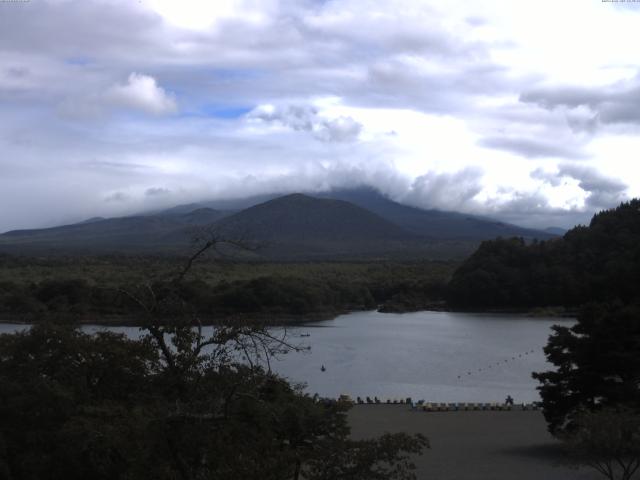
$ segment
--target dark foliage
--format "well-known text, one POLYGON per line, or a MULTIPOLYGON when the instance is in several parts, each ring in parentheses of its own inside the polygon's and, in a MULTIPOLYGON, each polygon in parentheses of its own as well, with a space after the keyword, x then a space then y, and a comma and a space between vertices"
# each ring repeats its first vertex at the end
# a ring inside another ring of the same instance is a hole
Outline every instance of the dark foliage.
POLYGON ((585 306, 580 314, 577 323, 572 327, 555 326, 545 350, 549 362, 556 366, 556 370, 532 375, 542 383, 539 388, 543 403, 545 417, 552 433, 559 434, 570 432, 575 426, 575 416, 584 410, 595 411, 608 406, 627 406, 638 409, 640 405, 640 307, 601 304, 585 306))
POLYGON ((391 435, 366 442, 351 442, 345 415, 348 406, 331 401, 316 401, 262 368, 230 361, 230 353, 238 348, 243 337, 259 340, 259 328, 221 328, 205 354, 201 337, 193 329, 176 326, 158 331, 173 343, 161 344, 152 333, 135 342, 112 332, 87 335, 73 327, 43 324, 21 333, 0 336, 0 480, 47 479, 224 479, 228 480, 309 478, 317 479, 414 478, 407 454, 420 452, 427 442, 422 436, 391 435))
POLYGON ((603 301, 618 300, 627 303, 640 297, 640 291, 637 287, 640 283, 640 200, 635 199, 612 210, 596 214, 588 227, 579 226, 571 230, 561 239, 526 244, 522 239, 499 239, 482 243, 480 247, 455 273, 448 287, 448 302, 459 307, 506 307, 517 308, 543 306, 560 306, 575 307, 590 301, 603 301))
MULTIPOLYGON (((428 441, 421 435, 394 434, 367 441, 351 441, 345 413, 350 405, 333 401, 318 401, 269 371, 269 359, 277 352, 301 349, 287 342, 286 333, 277 335, 257 323, 232 322, 219 324, 204 336, 198 315, 197 282, 183 282, 195 259, 222 240, 211 238, 193 255, 173 281, 141 284, 120 293, 138 309, 142 334, 138 341, 111 333, 84 334, 75 327, 44 322, 20 333, 0 335, 0 480, 81 479, 177 480, 312 479, 316 480, 385 478, 399 480, 416 479, 408 455, 421 453, 428 441)), ((66 302, 78 306, 91 290, 82 282, 53 282, 33 288, 43 305, 63 297, 66 302)), ((264 299, 280 293, 270 283, 254 285, 255 297, 264 299)))
POLYGON ((623 407, 607 407, 594 412, 586 410, 578 414, 575 419, 576 425, 572 432, 561 436, 568 454, 568 458, 571 463, 578 466, 585 465, 594 469, 610 480, 631 480, 640 467, 640 413, 636 410, 623 407))
MULTIPOLYGON (((206 320, 235 314, 269 316, 331 315, 346 311, 373 309, 382 304, 385 311, 416 310, 443 300, 446 282, 453 266, 445 262, 326 264, 257 264, 245 263, 229 266, 229 273, 204 280, 185 280, 176 285, 170 276, 178 268, 168 261, 158 263, 170 273, 158 275, 151 285, 158 292, 170 292, 178 295, 206 320)), ((7 319, 34 322, 47 318, 98 321, 107 317, 116 321, 118 317, 123 317, 125 322, 137 312, 137 306, 123 293, 132 289, 138 282, 134 275, 147 267, 151 259, 131 259, 126 263, 131 280, 122 273, 122 259, 91 257, 66 264, 52 260, 48 262, 38 259, 4 258, 3 266, 22 281, 0 280, 0 315, 7 319), (56 275, 63 278, 52 279, 56 275)), ((198 266, 204 275, 211 271, 212 264, 205 262, 205 266, 198 266)))

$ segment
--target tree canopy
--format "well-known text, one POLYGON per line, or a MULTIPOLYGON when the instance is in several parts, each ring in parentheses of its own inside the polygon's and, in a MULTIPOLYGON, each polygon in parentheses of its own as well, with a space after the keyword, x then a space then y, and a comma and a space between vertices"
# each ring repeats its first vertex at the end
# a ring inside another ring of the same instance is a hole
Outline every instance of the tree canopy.
POLYGON ((627 406, 637 409, 640 405, 640 307, 633 305, 592 304, 583 308, 576 324, 571 327, 555 326, 545 351, 548 360, 557 368, 553 371, 534 373, 533 376, 541 382, 539 389, 543 402, 545 415, 552 433, 570 432, 575 425, 574 416, 584 410, 594 411, 609 406, 627 406))
POLYGON ((605 301, 618 300, 627 303, 639 298, 640 292, 637 288, 640 283, 640 200, 636 199, 622 204, 616 208, 598 213, 592 219, 588 227, 579 226, 571 230, 561 238, 547 241, 527 243, 522 239, 499 239, 482 243, 478 250, 455 271, 448 287, 448 300, 452 305, 460 307, 499 307, 524 308, 542 306, 561 306, 576 307, 590 301, 605 301))
POLYGON ((619 407, 606 407, 597 411, 584 410, 575 417, 576 426, 571 433, 563 436, 570 462, 579 465, 586 465, 594 469, 610 480, 630 480, 636 473, 640 467, 640 414, 632 409, 619 407))

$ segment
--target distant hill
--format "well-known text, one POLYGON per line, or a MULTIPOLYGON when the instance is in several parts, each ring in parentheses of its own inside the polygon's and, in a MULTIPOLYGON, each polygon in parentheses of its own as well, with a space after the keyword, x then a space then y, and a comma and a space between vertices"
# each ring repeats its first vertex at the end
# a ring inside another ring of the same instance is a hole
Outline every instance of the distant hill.
POLYGON ((209 200, 195 203, 180 205, 165 210, 150 212, 154 215, 159 214, 184 214, 199 208, 208 208, 220 211, 231 212, 237 212, 291 193, 286 193, 275 193, 228 199, 209 200))
POLYGON ((640 299, 640 201, 636 199, 595 215, 588 226, 575 227, 562 237, 551 241, 528 244, 516 239, 504 239, 483 242, 477 251, 461 265, 454 275, 448 287, 449 302, 455 306, 472 308, 477 307, 527 307, 560 306, 575 307, 591 301, 621 301, 626 303, 640 299))
POLYGON ((75 224, 43 229, 17 230, 0 235, 0 251, 12 253, 101 253, 159 251, 166 249, 184 249, 188 242, 190 228, 205 224, 210 224, 224 217, 227 213, 205 208, 200 208, 185 214, 168 215, 138 216, 104 219, 95 218, 75 224))
POLYGON ((544 229, 544 231, 553 235, 562 236, 568 231, 567 229, 559 227, 549 227, 544 229))
MULTIPOLYGON (((375 189, 368 187, 351 189, 340 189, 317 193, 305 193, 310 197, 345 201, 372 212, 407 231, 432 240, 444 240, 479 241, 501 237, 522 237, 528 240, 534 239, 545 240, 566 233, 566 230, 555 228, 540 230, 529 229, 502 222, 486 217, 432 209, 423 209, 402 204, 388 198, 375 189)), ((276 193, 229 200, 216 200, 182 205, 160 212, 164 214, 177 212, 182 213, 198 208, 207 207, 227 211, 236 211, 243 210, 279 197, 276 193)))
POLYGON ((311 195, 293 194, 277 197, 265 195, 225 201, 192 203, 141 215, 107 219, 95 218, 76 224, 44 229, 11 231, 0 236, 0 252, 19 253, 184 253, 194 230, 207 226, 228 237, 240 237, 262 246, 254 255, 264 258, 386 258, 458 258, 470 254, 483 239, 518 236, 528 240, 552 238, 550 233, 530 230, 480 217, 434 210, 423 210, 397 203, 370 189, 355 189, 311 195), (213 205, 226 208, 212 209, 213 205))

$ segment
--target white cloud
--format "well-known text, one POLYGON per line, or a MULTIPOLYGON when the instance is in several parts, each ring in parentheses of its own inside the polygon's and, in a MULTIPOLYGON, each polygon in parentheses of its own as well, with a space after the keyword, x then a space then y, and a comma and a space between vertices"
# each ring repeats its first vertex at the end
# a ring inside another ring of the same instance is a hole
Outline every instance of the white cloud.
POLYGON ((407 197, 423 206, 489 214, 543 226, 545 217, 568 222, 627 195, 640 195, 637 95, 639 84, 637 58, 639 8, 621 8, 610 2, 576 0, 531 2, 400 0, 392 2, 369 0, 220 0, 215 2, 152 0, 143 2, 66 0, 23 3, 19 8, 4 8, 0 62, 0 202, 15 205, 16 212, 0 211, 0 229, 48 224, 62 217, 123 214, 152 203, 189 201, 225 193, 250 194, 260 189, 314 189, 366 180, 398 198, 407 197), (549 182, 568 161, 626 185, 594 185, 584 172, 571 171, 549 182), (159 185, 171 190, 171 195, 146 195, 159 185), (103 201, 116 191, 129 195, 120 201, 103 201), (123 112, 142 112, 148 115, 117 115, 123 112))
POLYGON ((402 200, 412 205, 429 208, 437 208, 447 210, 470 210, 472 201, 483 189, 481 181, 484 171, 477 167, 468 167, 460 171, 452 173, 439 173, 430 172, 415 178, 408 192, 403 196, 402 200))
POLYGON ((105 95, 105 100, 119 106, 140 110, 149 113, 159 115, 174 113, 177 111, 177 104, 175 98, 158 85, 155 79, 149 75, 139 74, 134 72, 129 75, 126 83, 114 85, 108 89, 105 95))

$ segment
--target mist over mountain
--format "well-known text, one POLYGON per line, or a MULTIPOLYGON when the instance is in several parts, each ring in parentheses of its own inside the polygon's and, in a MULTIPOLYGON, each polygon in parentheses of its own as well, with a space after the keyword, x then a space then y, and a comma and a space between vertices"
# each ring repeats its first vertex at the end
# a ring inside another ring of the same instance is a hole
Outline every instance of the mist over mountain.
POLYGON ((508 237, 517 237, 545 239, 554 236, 553 232, 544 233, 537 230, 524 228, 485 217, 432 209, 427 210, 405 205, 391 200, 372 188, 363 187, 358 189, 344 189, 318 194, 319 198, 332 198, 347 201, 367 209, 415 234, 428 238, 441 239, 467 239, 482 240, 499 236, 508 237))
POLYGON ((522 237, 527 240, 553 238, 551 233, 527 229, 486 218, 435 210, 424 210, 394 202, 373 189, 361 188, 311 194, 263 195, 241 199, 212 201, 180 205, 158 212, 111 219, 92 218, 83 222, 53 228, 11 231, 0 236, 0 251, 18 253, 141 253, 178 254, 186 251, 194 234, 205 228, 222 237, 245 240, 261 247, 253 254, 258 258, 298 258, 425 257, 449 258, 468 254, 483 240, 499 237, 522 237))

